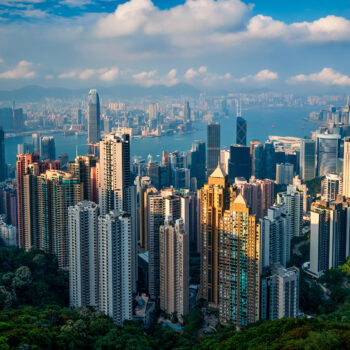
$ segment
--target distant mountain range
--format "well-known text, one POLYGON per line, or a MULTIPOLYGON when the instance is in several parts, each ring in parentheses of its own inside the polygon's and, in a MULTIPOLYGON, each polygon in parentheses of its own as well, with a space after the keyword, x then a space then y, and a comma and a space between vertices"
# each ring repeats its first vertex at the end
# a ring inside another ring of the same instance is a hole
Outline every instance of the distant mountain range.
MULTIPOLYGON (((148 96, 155 97, 162 97, 166 96, 173 97, 187 96, 196 97, 199 95, 200 91, 191 85, 180 83, 170 87, 167 86, 157 85, 150 87, 145 87, 137 85, 118 85, 111 87, 97 87, 100 96, 115 98, 123 98, 144 97, 148 96)), ((42 100, 46 98, 57 98, 62 99, 77 98, 88 95, 89 88, 85 88, 71 89, 55 87, 56 88, 49 88, 33 85, 13 90, 0 90, 0 101, 7 102, 15 101, 18 102, 34 102, 42 100)), ((91 88, 96 88, 92 86, 91 88)))

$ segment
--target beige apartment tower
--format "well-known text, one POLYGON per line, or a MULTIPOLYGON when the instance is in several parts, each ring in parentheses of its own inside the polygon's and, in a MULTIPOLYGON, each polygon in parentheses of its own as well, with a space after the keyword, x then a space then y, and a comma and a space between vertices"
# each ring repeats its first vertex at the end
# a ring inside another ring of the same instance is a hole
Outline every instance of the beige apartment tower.
POLYGON ((255 215, 250 215, 248 207, 242 195, 239 195, 219 220, 219 299, 219 316, 221 324, 233 324, 237 326, 244 326, 259 320, 260 278, 260 258, 261 254, 260 249, 261 244, 260 239, 260 224, 257 223, 255 215))
POLYGON ((218 164, 218 166, 208 179, 208 183, 203 186, 200 192, 200 250, 201 254, 200 263, 200 279, 201 297, 205 299, 208 303, 209 307, 217 309, 219 302, 219 287, 218 282, 219 272, 218 268, 219 262, 219 222, 225 211, 230 208, 230 204, 236 199, 236 189, 228 183, 228 177, 218 164))

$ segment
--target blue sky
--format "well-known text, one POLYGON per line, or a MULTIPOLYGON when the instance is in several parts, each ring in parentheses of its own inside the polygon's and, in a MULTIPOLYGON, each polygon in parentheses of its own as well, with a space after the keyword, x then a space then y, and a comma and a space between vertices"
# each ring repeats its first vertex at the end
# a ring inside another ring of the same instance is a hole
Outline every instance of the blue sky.
POLYGON ((274 0, 256 0, 251 2, 238 0, 189 0, 185 1, 135 0, 124 1, 98 0, 0 0, 0 89, 13 88, 31 84, 50 86, 85 87, 126 83, 148 86, 163 84, 169 86, 182 82, 205 88, 241 90, 266 88, 271 90, 314 93, 321 92, 336 92, 347 93, 350 88, 350 68, 348 61, 350 50, 350 0, 296 0, 292 1, 274 0))

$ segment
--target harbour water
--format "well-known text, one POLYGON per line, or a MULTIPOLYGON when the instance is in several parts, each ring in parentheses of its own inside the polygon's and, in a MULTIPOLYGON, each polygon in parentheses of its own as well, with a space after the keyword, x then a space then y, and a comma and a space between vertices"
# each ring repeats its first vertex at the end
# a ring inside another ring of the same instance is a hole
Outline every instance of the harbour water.
MULTIPOLYGON (((309 135, 311 131, 315 130, 317 126, 308 122, 303 119, 315 108, 287 108, 263 108, 249 109, 243 111, 243 117, 247 120, 248 136, 248 143, 253 139, 257 139, 263 142, 271 135, 303 137, 309 135)), ((156 160, 160 160, 162 150, 175 151, 173 150, 186 151, 190 149, 194 140, 206 140, 206 123, 195 123, 196 132, 191 134, 173 135, 151 138, 136 138, 132 139, 131 148, 131 157, 138 156, 146 160, 149 154, 156 160)), ((69 153, 69 159, 74 159, 76 151, 80 154, 87 154, 87 147, 86 134, 80 135, 71 135, 65 136, 59 133, 51 134, 55 137, 56 152, 56 156, 61 153, 69 153)), ((221 148, 227 147, 231 144, 235 143, 235 117, 228 117, 220 119, 221 129, 221 148)), ((17 144, 22 143, 32 143, 32 137, 27 135, 5 139, 5 154, 6 162, 14 165, 16 161, 17 148, 17 144)), ((50 134, 42 133, 46 136, 50 136, 50 134)))

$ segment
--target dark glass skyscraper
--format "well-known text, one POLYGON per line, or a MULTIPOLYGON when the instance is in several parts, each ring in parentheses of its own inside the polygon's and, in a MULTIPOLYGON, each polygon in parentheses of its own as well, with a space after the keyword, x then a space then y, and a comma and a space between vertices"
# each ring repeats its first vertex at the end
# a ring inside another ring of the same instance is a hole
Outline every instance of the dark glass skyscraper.
POLYGON ((229 179, 233 184, 236 177, 244 177, 248 182, 251 175, 250 151, 249 146, 237 145, 231 145, 230 148, 229 171, 229 179))
POLYGON ((91 144, 95 144, 99 142, 100 140, 100 105, 99 96, 97 92, 97 90, 90 90, 88 97, 88 143, 91 144))
POLYGON ((237 117, 236 124, 236 144, 246 146, 247 142, 247 123, 245 119, 241 117, 237 117))
POLYGON ((207 175, 210 176, 212 172, 216 169, 219 163, 220 159, 220 124, 218 123, 211 123, 207 125, 207 175))
POLYGON ((254 164, 254 170, 253 175, 258 179, 263 179, 264 177, 264 165, 263 161, 264 153, 264 146, 261 144, 254 146, 254 160, 253 158, 254 164))
POLYGON ((264 178, 275 180, 276 176, 276 161, 275 150, 273 142, 269 141, 266 141, 264 147, 264 178))
POLYGON ((7 172, 5 160, 5 145, 4 132, 2 126, 0 126, 0 181, 4 181, 7 177, 7 172))
POLYGON ((186 122, 191 120, 191 110, 189 104, 189 103, 187 100, 184 104, 184 121, 186 122))
POLYGON ((206 159, 205 142, 203 141, 195 141, 191 150, 188 155, 188 166, 190 170, 190 174, 191 178, 196 178, 197 180, 197 185, 198 189, 202 187, 206 181, 205 171, 206 159))
POLYGON ((40 153, 41 157, 43 160, 50 159, 51 161, 56 159, 55 146, 54 138, 52 136, 46 137, 48 136, 45 136, 41 138, 41 151, 40 153))

